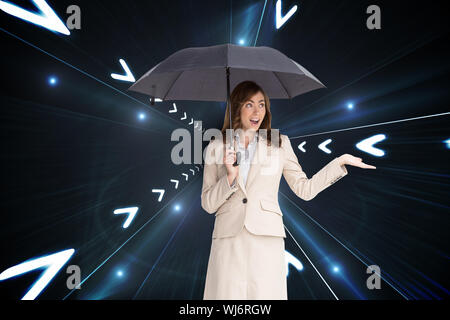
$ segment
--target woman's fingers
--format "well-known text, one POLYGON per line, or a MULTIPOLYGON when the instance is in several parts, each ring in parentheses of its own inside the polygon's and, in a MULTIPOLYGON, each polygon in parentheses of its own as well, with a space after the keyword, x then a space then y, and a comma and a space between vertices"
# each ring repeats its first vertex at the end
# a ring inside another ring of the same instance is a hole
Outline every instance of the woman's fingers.
POLYGON ((376 169, 376 167, 371 165, 366 164, 362 162, 361 161, 362 168, 372 169, 376 169))
POLYGON ((360 167, 360 168, 371 169, 376 169, 376 167, 371 165, 365 164, 366 163, 362 162, 362 158, 356 158, 356 161, 354 161, 354 165, 360 167))
POLYGON ((225 164, 233 164, 235 162, 236 158, 236 152, 232 149, 227 149, 225 155, 224 160, 225 164))
POLYGON ((362 168, 367 169, 376 169, 376 167, 371 165, 365 164, 362 160, 362 158, 353 156, 349 154, 342 155, 343 163, 346 164, 362 168))

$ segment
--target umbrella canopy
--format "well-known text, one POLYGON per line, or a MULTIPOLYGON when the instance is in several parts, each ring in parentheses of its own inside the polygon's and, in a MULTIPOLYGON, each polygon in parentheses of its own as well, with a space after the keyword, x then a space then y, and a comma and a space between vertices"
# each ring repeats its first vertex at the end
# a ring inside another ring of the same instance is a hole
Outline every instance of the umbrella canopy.
POLYGON ((233 88, 243 81, 249 80, 257 83, 271 99, 290 99, 296 96, 325 86, 307 70, 296 62, 275 49, 263 46, 259 47, 249 47, 230 44, 224 44, 215 46, 186 48, 176 52, 152 68, 133 84, 128 90, 146 94, 154 98, 158 98, 164 100, 192 100, 226 102, 229 97, 229 85, 233 88), (227 82, 227 70, 230 74, 227 82))

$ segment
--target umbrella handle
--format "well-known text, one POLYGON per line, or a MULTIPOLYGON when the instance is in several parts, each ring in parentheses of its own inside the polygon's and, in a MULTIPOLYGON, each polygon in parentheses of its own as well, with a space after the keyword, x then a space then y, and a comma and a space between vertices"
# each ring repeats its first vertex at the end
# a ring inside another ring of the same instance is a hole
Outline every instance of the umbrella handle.
POLYGON ((240 163, 241 157, 241 153, 238 151, 236 154, 236 160, 234 164, 233 162, 233 166, 235 167, 239 165, 240 163))

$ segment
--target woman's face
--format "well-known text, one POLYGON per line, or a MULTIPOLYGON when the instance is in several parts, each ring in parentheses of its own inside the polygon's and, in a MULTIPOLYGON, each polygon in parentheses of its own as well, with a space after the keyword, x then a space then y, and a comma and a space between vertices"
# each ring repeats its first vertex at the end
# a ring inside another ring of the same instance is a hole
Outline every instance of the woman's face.
POLYGON ((265 104, 264 95, 260 92, 258 92, 242 105, 241 112, 240 111, 242 129, 245 131, 250 130, 254 131, 258 130, 265 116, 266 111, 265 104))

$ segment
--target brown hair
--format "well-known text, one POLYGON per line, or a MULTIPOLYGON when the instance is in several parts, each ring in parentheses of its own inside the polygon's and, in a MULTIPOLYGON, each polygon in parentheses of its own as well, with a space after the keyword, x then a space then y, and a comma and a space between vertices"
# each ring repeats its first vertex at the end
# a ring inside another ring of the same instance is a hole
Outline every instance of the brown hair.
MULTIPOLYGON (((251 97, 259 92, 264 96, 266 113, 264 118, 258 130, 258 134, 261 128, 267 130, 267 136, 263 135, 267 140, 267 144, 271 146, 271 121, 270 102, 269 98, 262 88, 259 85, 252 81, 245 81, 238 84, 231 93, 230 102, 232 109, 232 129, 235 130, 241 127, 241 121, 240 114, 243 104, 251 98, 251 97)), ((230 128, 230 116, 229 107, 227 104, 223 127, 221 130, 224 144, 226 143, 226 130, 230 128)), ((279 132, 278 143, 281 148, 281 135, 279 132)))

